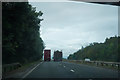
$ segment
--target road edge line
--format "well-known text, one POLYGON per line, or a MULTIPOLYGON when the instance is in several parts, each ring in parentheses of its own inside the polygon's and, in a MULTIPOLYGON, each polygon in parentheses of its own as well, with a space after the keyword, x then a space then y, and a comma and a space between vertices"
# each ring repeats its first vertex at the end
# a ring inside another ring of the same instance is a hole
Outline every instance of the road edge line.
POLYGON ((29 72, 25 74, 22 78, 24 78, 30 74, 35 68, 39 66, 42 62, 38 64, 36 65, 38 66, 36 66, 29 71, 29 72))

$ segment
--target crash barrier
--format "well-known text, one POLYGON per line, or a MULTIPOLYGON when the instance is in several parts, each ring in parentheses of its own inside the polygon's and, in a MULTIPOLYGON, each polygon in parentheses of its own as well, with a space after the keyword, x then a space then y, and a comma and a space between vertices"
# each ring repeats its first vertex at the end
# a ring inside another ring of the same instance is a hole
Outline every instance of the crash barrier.
POLYGON ((65 61, 79 63, 88 64, 92 64, 96 66, 101 66, 112 67, 120 70, 120 62, 111 62, 99 61, 90 61, 78 60, 65 60, 65 61))
POLYGON ((21 68, 21 64, 19 63, 14 63, 10 64, 6 64, 2 66, 2 73, 5 73, 19 68, 20 66, 21 68))

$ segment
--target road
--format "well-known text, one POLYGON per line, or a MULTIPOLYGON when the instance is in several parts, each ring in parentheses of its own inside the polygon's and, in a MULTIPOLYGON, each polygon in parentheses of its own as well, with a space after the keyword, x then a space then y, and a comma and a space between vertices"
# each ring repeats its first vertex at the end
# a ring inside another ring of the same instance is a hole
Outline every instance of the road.
POLYGON ((54 62, 50 61, 52 62, 43 62, 41 63, 37 66, 24 77, 27 78, 118 78, 118 71, 115 71, 110 69, 106 69, 98 67, 91 66, 80 64, 71 63, 65 62, 54 62))

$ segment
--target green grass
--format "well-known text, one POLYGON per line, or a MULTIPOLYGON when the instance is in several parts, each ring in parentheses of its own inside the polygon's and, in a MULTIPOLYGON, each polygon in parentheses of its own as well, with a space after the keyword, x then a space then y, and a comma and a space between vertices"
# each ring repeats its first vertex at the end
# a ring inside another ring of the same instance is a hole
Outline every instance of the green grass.
POLYGON ((94 63, 86 63, 73 61, 65 60, 62 61, 69 62, 79 64, 85 64, 86 65, 99 67, 110 69, 114 70, 118 70, 118 67, 112 67, 111 65, 105 66, 107 65, 103 66, 99 65, 98 66, 94 63))
MULTIPOLYGON (((23 64, 22 65, 22 66, 17 69, 15 69, 11 71, 6 72, 3 74, 9 74, 19 72, 23 71, 27 69, 35 64, 37 64, 43 60, 37 60, 39 61, 34 61, 29 63, 23 64)), ((6 68, 9 69, 9 68, 10 67, 6 68)))
POLYGON ((18 68, 18 69, 22 70, 26 69, 31 66, 35 64, 37 64, 43 60, 37 60, 39 61, 35 61, 25 64, 23 64, 22 67, 18 68))

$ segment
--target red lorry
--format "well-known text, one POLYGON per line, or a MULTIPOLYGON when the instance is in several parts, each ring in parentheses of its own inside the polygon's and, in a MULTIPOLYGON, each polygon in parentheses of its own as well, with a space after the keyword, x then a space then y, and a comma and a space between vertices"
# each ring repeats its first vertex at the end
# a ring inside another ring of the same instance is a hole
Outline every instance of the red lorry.
POLYGON ((50 61, 51 59, 51 50, 44 50, 44 61, 50 61))

